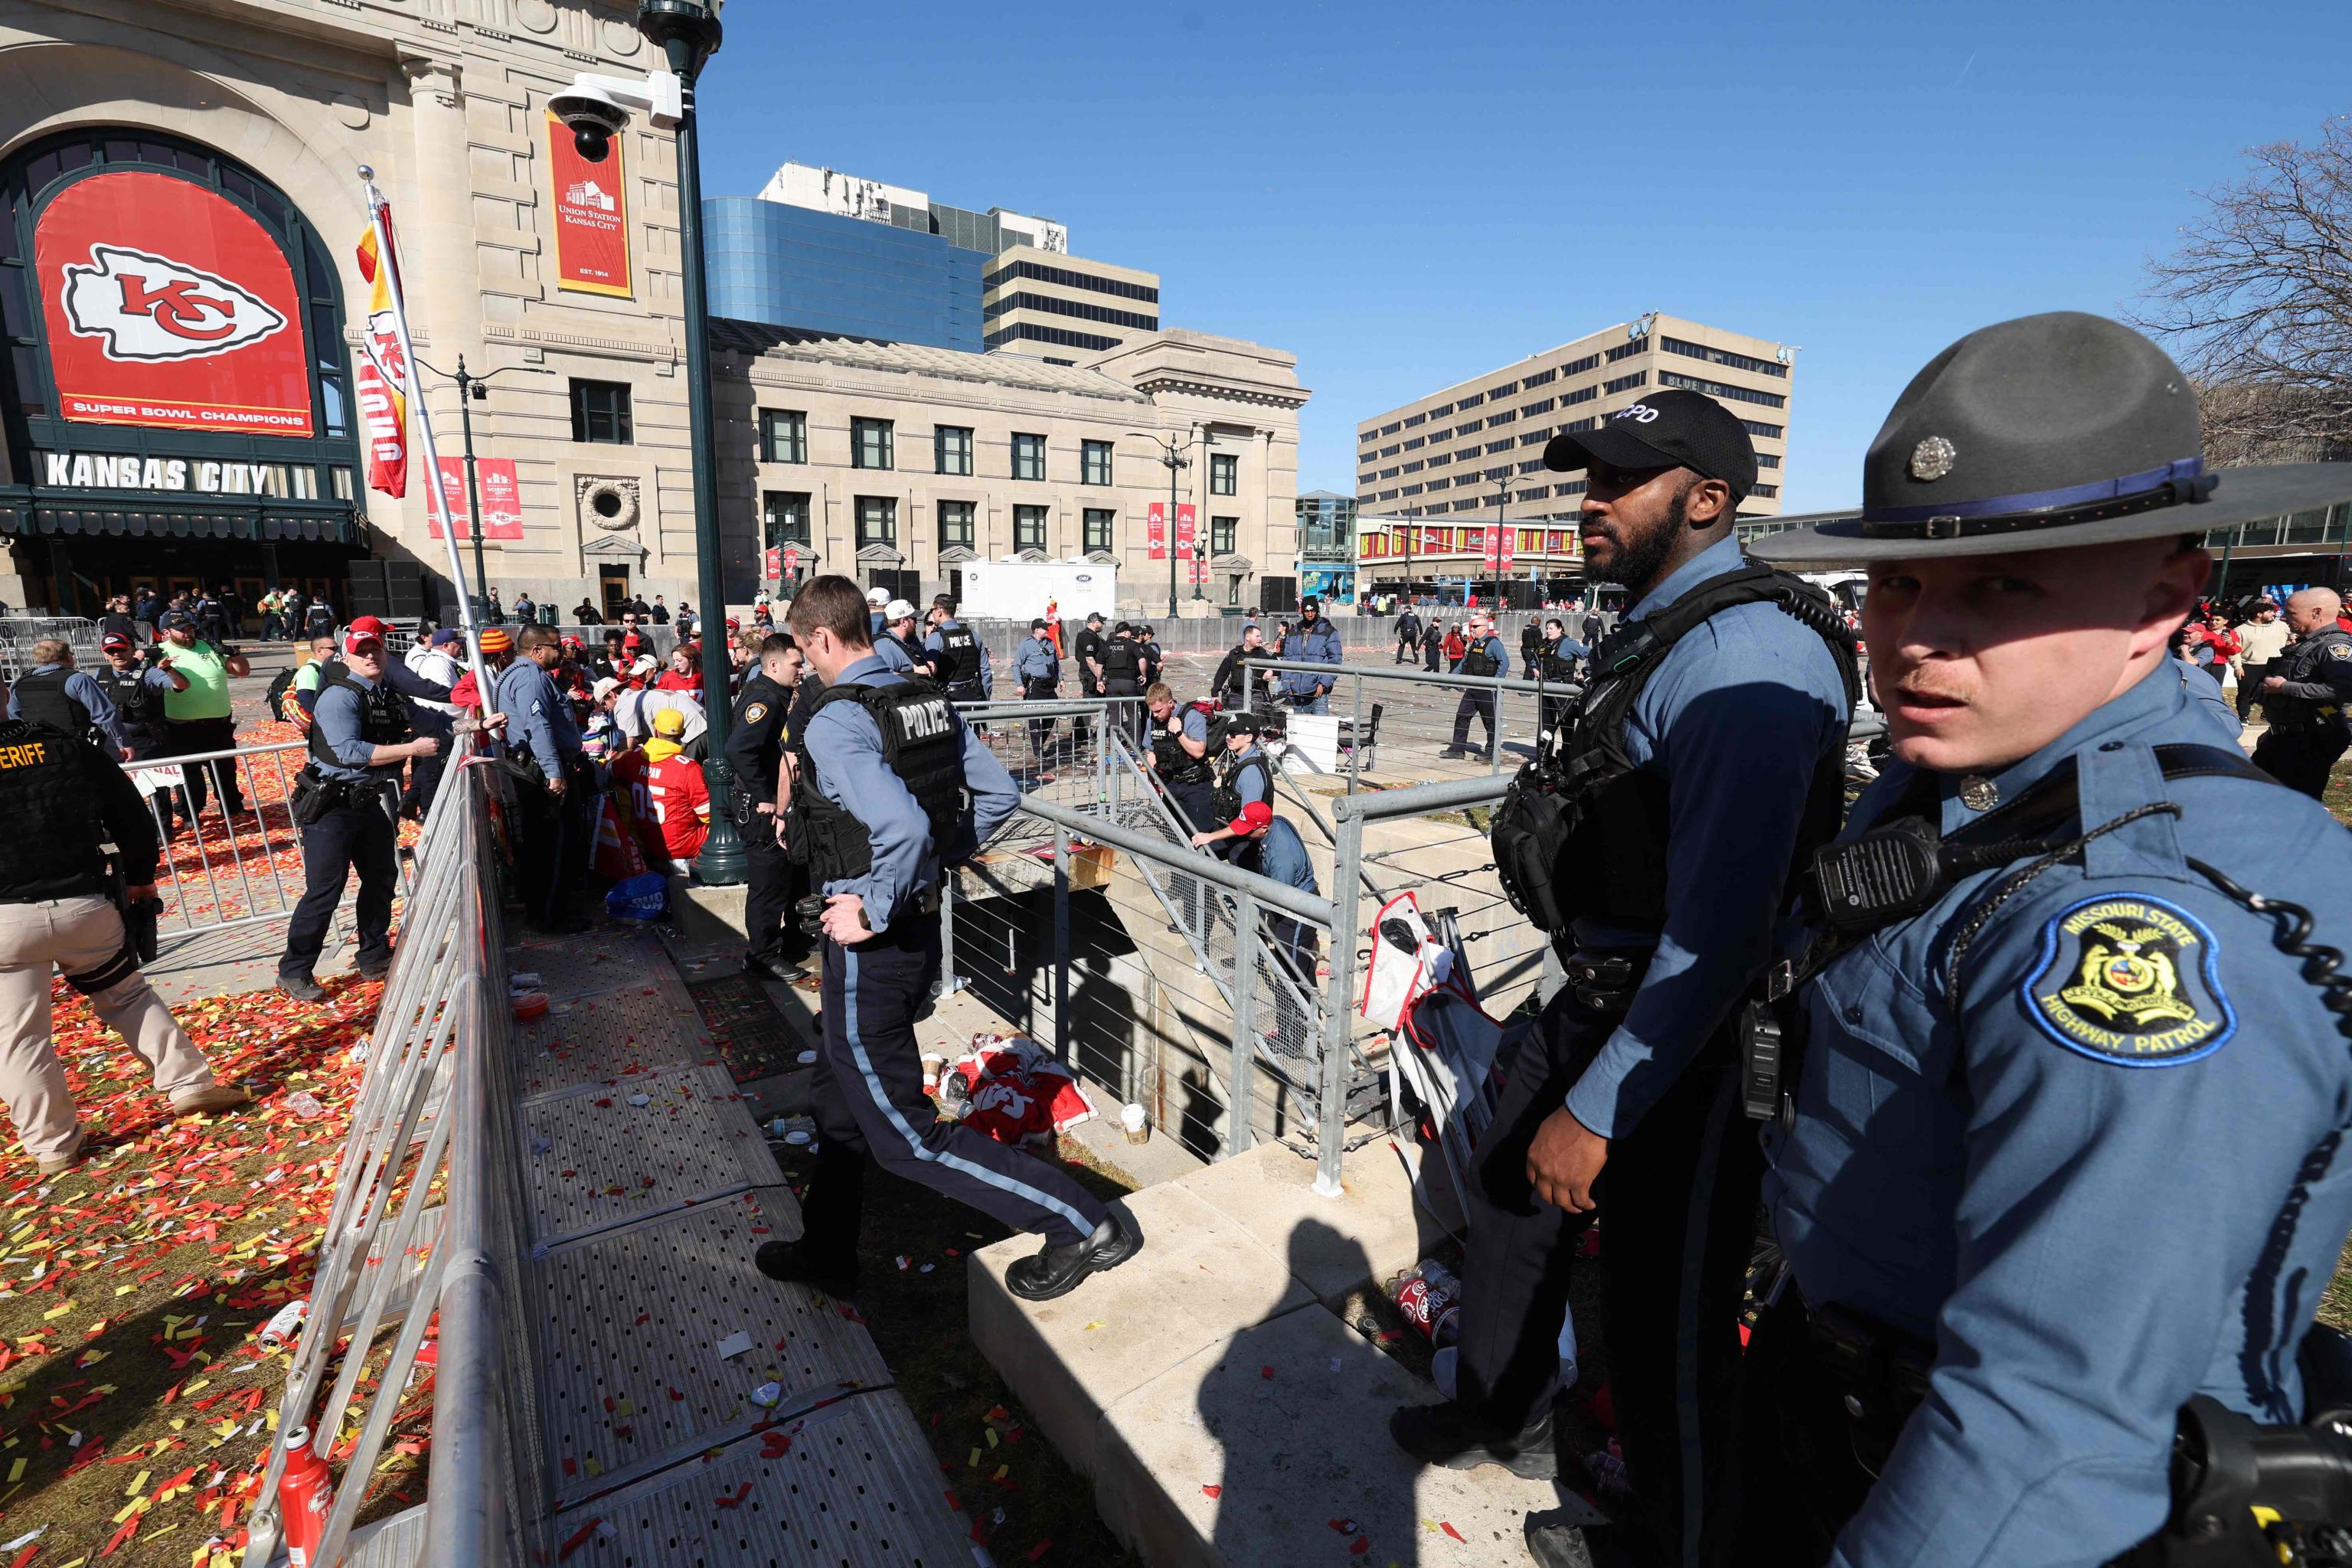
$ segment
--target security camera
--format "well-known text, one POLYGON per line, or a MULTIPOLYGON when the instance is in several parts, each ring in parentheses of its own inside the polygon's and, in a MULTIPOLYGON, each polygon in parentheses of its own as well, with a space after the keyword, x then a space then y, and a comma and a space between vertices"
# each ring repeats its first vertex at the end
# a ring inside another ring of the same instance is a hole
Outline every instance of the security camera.
POLYGON ((679 78, 668 71, 654 71, 642 80, 586 73, 577 74, 569 87, 549 99, 548 109, 573 132, 576 150, 586 162, 601 163, 608 156, 612 138, 625 130, 633 113, 644 113, 656 129, 675 129, 682 117, 682 84, 679 78))
POLYGON ((603 163, 609 154, 611 137, 625 130, 630 117, 629 110, 601 84, 583 77, 549 100, 549 110, 573 132, 575 146, 582 158, 592 163, 603 163))

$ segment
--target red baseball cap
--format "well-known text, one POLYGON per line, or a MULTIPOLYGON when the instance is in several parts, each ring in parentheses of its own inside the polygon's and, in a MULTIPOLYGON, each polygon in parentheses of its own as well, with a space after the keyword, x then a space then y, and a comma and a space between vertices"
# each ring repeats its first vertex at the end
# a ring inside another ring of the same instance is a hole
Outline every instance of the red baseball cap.
POLYGON ((356 653, 363 647, 373 647, 381 652, 384 645, 380 634, 364 629, 357 621, 347 631, 342 641, 343 652, 347 655, 356 653))
POLYGON ((373 616, 362 616, 354 618, 349 623, 348 633, 354 636, 362 634, 379 640, 384 639, 390 629, 384 621, 373 616))
POLYGON ((105 633, 100 637, 101 649, 120 648, 130 648, 135 646, 132 638, 128 635, 118 631, 105 633))
POLYGON ((1251 833, 1268 826, 1275 816, 1269 805, 1264 802, 1253 802, 1244 805, 1240 815, 1229 824, 1229 831, 1237 835, 1251 833))

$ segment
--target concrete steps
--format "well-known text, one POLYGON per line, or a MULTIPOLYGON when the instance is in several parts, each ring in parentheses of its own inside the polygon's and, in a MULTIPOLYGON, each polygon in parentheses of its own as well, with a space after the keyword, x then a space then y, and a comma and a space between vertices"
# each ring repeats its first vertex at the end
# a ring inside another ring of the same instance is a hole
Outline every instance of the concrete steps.
POLYGON ((1275 1145, 1136 1194, 1126 1205, 1147 1243, 1138 1258, 1055 1302, 1024 1303, 1003 1288, 1004 1266, 1035 1244, 1020 1237, 971 1257, 969 1319, 973 1338, 1068 1461, 1092 1479, 1104 1521, 1155 1568, 1350 1561, 1405 1564, 1517 1561, 1523 1517, 1560 1506, 1557 1489, 1488 1468, 1465 1472, 1414 1468, 1388 1438, 1385 1419, 1394 1405, 1430 1401, 1434 1392, 1341 1321, 1335 1306, 1424 1257, 1438 1226, 1415 1208, 1402 1160, 1383 1140, 1347 1157, 1339 1199, 1312 1193, 1313 1163, 1275 1145))

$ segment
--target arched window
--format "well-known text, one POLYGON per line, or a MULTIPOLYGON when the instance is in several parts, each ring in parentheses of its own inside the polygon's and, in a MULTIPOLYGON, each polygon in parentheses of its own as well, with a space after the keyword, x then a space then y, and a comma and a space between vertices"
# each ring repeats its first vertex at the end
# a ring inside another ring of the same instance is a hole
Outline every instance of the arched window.
POLYGON ((56 488, 43 463, 60 451, 184 461, 180 490, 273 502, 351 502, 357 456, 340 277, 319 234, 285 196, 250 170, 209 148, 145 128, 95 128, 39 138, 0 162, 1 416, 20 483, 56 488))

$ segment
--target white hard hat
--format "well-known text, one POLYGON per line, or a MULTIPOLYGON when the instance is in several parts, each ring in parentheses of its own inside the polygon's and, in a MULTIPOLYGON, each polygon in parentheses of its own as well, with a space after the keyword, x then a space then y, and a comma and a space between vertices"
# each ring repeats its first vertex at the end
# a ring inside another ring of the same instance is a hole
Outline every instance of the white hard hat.
POLYGON ((903 599, 891 599, 883 610, 886 620, 892 622, 914 616, 916 613, 913 605, 903 599))

